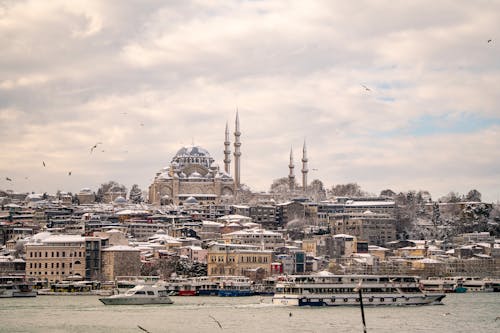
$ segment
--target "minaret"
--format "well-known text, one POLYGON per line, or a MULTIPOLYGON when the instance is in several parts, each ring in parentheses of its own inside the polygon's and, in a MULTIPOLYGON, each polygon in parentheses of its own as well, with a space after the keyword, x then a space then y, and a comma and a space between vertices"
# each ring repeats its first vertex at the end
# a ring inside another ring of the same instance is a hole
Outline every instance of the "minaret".
POLYGON ((307 154, 306 145, 306 141, 304 140, 303 148, 302 167, 302 183, 303 191, 306 192, 307 188, 307 182, 308 164, 307 166, 308 161, 307 154))
POLYGON ((230 155, 231 155, 230 146, 229 132, 228 123, 226 122, 225 134, 224 149, 224 157, 225 155, 224 162, 224 169, 227 174, 230 174, 230 164, 231 160, 230 155))
POLYGON ((234 177, 236 189, 239 189, 240 185, 240 158, 241 154, 240 149, 241 145, 240 138, 241 135, 239 123, 239 116, 238 111, 237 111, 235 123, 235 130, 234 134, 235 136, 234 149, 235 147, 234 154, 234 177))
POLYGON ((293 154, 292 147, 290 151, 290 156, 289 169, 289 173, 288 177, 289 181, 289 187, 290 191, 293 191, 295 186, 295 182, 294 167, 293 154))

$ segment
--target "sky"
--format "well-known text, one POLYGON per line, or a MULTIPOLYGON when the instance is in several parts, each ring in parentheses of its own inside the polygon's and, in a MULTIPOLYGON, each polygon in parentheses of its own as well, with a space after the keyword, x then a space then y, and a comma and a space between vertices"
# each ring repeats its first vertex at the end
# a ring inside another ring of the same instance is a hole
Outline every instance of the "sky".
POLYGON ((0 189, 54 193, 58 190, 76 192, 86 187, 96 191, 101 183, 114 180, 130 188, 134 183, 146 190, 158 170, 168 165, 180 147, 193 144, 206 148, 222 169, 224 133, 226 122, 233 133, 235 116, 238 109, 242 135, 241 180, 255 191, 268 191, 273 180, 287 175, 290 149, 294 152, 296 178, 300 180, 302 145, 306 139, 309 162, 309 180, 320 179, 327 188, 355 181, 366 191, 377 195, 386 188, 394 191, 427 190, 435 200, 452 191, 462 194, 477 188, 486 203, 500 200, 500 1, 435 0, 403 1, 214 1, 210 0, 23 1, 0 1, 0 189))

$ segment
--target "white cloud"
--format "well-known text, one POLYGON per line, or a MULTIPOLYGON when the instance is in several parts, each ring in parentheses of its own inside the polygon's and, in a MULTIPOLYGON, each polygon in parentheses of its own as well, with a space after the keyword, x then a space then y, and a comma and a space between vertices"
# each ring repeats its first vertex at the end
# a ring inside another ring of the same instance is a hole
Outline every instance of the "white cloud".
POLYGON ((257 1, 220 3, 209 1, 148 2, 50 1, 9 2, 0 19, 2 54, 0 60, 0 149, 3 153, 0 173, 19 179, 12 183, 0 182, 0 187, 12 186, 17 190, 77 190, 82 187, 94 187, 110 179, 146 187, 157 170, 167 164, 180 146, 194 142, 207 148, 221 165, 225 122, 234 130, 234 113, 239 108, 243 135, 242 180, 256 189, 267 190, 273 179, 287 175, 288 151, 292 145, 299 165, 302 142, 307 137, 311 172, 309 179, 321 178, 327 186, 354 180, 374 194, 387 187, 397 190, 429 189, 435 198, 452 190, 465 192, 476 187, 487 201, 497 200, 499 160, 498 120, 500 65, 495 31, 500 31, 500 4, 491 1, 479 5, 465 1, 383 2, 304 1, 280 2, 257 1), (427 119, 447 122, 430 133, 417 133, 416 126, 427 127, 427 119), (478 119, 478 125, 463 130, 453 124, 464 119, 478 119), (100 150, 90 155, 89 148, 101 140, 100 150), (47 161, 47 168, 41 169, 41 160, 47 161))

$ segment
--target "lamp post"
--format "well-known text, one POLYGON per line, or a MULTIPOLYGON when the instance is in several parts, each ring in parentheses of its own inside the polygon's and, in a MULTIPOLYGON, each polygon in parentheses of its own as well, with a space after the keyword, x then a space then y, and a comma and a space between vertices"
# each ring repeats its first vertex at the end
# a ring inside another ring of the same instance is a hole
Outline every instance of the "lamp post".
POLYGON ((363 332, 365 333, 367 332, 365 319, 363 302, 362 295, 362 280, 360 280, 357 287, 354 290, 358 292, 359 297, 361 314, 362 318, 363 328, 363 332))

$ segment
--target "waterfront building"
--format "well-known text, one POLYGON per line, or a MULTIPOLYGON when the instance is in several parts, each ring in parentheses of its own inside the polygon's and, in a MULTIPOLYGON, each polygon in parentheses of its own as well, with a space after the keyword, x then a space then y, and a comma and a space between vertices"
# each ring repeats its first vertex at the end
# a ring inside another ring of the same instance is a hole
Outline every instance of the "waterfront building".
POLYGON ((249 276, 255 273, 256 270, 260 270, 262 275, 269 276, 271 271, 272 254, 273 252, 269 250, 261 250, 259 246, 236 244, 212 243, 208 245, 207 262, 207 272, 209 276, 216 275, 240 275, 249 276))
POLYGON ((103 278, 108 281, 113 281, 118 276, 139 276, 140 274, 141 261, 140 256, 140 249, 124 245, 116 245, 102 250, 102 256, 103 278))
POLYGON ((85 278, 86 266, 86 243, 84 237, 77 235, 54 235, 47 232, 43 232, 33 236, 25 246, 26 258, 26 277, 38 280, 43 280, 51 282, 62 281, 68 276, 73 275, 78 275, 85 278))

